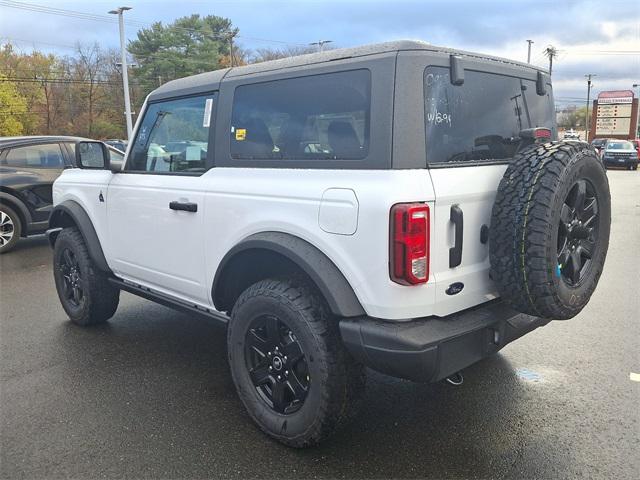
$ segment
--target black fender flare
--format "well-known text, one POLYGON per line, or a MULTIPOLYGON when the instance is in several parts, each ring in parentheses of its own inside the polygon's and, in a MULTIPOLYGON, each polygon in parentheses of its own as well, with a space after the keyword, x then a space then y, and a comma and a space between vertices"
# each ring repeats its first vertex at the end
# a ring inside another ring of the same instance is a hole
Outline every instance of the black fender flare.
POLYGON ((4 203, 11 207, 14 206, 18 209, 17 214, 21 215, 22 219, 25 223, 23 227, 25 234, 27 228, 32 222, 32 216, 30 211, 22 200, 16 196, 6 192, 0 190, 0 203, 4 203))
POLYGON ((104 272, 111 273, 105 257, 97 234, 89 216, 80 204, 72 200, 67 200, 55 206, 51 213, 49 223, 50 229, 48 233, 50 244, 53 247, 60 229, 73 226, 77 227, 84 239, 90 257, 98 269, 104 272))
POLYGON ((342 273, 336 266, 325 254, 312 244, 300 238, 290 234, 279 232, 263 232, 249 236, 236 245, 224 256, 217 269, 212 286, 212 299, 217 308, 220 304, 222 292, 221 283, 224 283, 225 270, 231 260, 243 252, 251 250, 267 250, 281 255, 291 261, 305 273, 318 288, 325 299, 332 313, 341 317, 354 317, 366 314, 353 289, 342 273))

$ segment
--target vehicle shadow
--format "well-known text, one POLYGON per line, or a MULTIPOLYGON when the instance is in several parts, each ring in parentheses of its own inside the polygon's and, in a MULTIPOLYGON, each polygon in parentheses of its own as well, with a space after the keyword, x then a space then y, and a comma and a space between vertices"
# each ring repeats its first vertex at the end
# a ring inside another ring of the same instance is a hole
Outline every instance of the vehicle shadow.
MULTIPOLYGON (((525 478, 560 475, 567 470, 567 456, 559 454, 553 439, 547 438, 526 420, 541 414, 545 406, 529 397, 533 394, 521 383, 508 360, 501 353, 465 370, 465 382, 460 388, 445 384, 417 384, 369 372, 364 407, 354 422, 319 447, 303 450, 289 449, 267 438, 251 423, 235 393, 226 362, 226 336, 223 329, 205 321, 195 320, 149 302, 131 302, 127 298, 110 324, 84 329, 66 322, 58 328, 58 339, 65 351, 65 390, 80 392, 72 414, 85 450, 102 444, 101 461, 93 464, 94 474, 191 478, 207 476, 234 476, 244 478, 385 478, 504 477, 525 478)), ((75 447, 71 443, 64 448, 68 454, 75 447)))

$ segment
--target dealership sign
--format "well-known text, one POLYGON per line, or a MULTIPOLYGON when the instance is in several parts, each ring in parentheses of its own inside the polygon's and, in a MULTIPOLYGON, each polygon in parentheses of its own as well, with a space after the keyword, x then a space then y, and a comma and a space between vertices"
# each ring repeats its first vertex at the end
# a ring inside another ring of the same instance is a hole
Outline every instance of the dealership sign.
POLYGON ((631 104, 633 99, 633 92, 630 90, 625 90, 621 91, 611 91, 601 92, 598 96, 597 100, 598 104, 631 104))
POLYGON ((624 90, 620 91, 609 91, 601 92, 597 98, 596 121, 596 136, 611 135, 625 135, 629 134, 631 123, 632 104, 634 96, 632 90, 624 90))

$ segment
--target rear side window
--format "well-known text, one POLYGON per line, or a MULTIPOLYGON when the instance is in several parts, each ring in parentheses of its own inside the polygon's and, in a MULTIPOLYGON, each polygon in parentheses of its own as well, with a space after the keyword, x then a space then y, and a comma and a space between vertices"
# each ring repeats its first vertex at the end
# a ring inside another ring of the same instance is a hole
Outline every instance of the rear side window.
POLYGON ((535 81, 484 72, 465 70, 465 82, 459 86, 451 85, 448 67, 428 67, 425 71, 425 114, 427 153, 427 160, 430 165, 447 163, 497 161, 513 157, 520 143, 519 132, 526 129, 540 127, 555 128, 551 85, 547 84, 547 94, 537 95, 535 81))
POLYGON ((236 159, 311 159, 354 160, 366 158, 369 148, 369 140, 371 75, 368 69, 317 75, 246 85, 237 87, 234 94, 230 137, 232 157, 236 159))
POLYGON ((64 166, 64 158, 59 144, 56 143, 52 144, 43 144, 13 148, 7 153, 5 161, 8 166, 27 168, 51 168, 62 169, 64 166))
POLYGON ((125 171, 137 171, 159 173, 201 173, 206 171, 209 131, 212 120, 212 111, 214 100, 214 94, 151 103, 147 108, 125 167, 125 171))

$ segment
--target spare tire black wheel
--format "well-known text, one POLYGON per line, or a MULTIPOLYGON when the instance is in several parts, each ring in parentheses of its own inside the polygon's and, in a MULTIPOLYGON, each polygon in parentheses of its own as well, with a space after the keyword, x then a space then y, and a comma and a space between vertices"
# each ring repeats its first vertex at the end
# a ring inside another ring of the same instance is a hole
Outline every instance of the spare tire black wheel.
POLYGON ((520 312, 548 319, 568 319, 577 315, 588 302, 595 289, 603 269, 609 241, 610 225, 610 194, 606 172, 594 149, 585 143, 551 142, 531 146, 518 153, 507 169, 500 183, 493 209, 489 239, 490 249, 491 277, 497 286, 500 296, 520 312))

